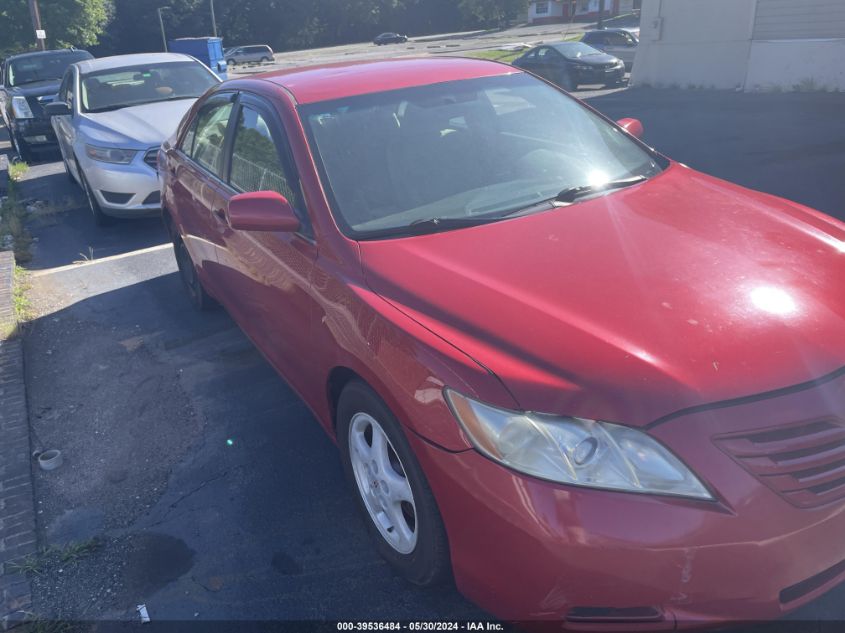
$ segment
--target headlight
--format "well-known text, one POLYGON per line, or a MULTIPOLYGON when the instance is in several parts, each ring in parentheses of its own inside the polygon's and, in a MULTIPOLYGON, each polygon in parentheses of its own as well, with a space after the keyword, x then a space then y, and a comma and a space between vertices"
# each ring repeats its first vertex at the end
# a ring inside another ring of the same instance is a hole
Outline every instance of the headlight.
POLYGON ((647 434, 625 426, 578 418, 559 417, 543 414, 517 412, 492 407, 447 389, 445 393, 455 415, 477 450, 494 460, 515 470, 544 479, 566 484, 631 492, 666 494, 712 500, 712 496, 692 472, 667 449, 647 434))
POLYGON ((119 164, 127 164, 131 162, 139 151, 135 150, 110 148, 104 148, 85 144, 86 152, 88 157, 96 161, 119 164))
POLYGON ((12 109, 16 118, 21 119, 30 119, 34 118, 32 111, 25 97, 21 96, 14 96, 12 99, 12 109))

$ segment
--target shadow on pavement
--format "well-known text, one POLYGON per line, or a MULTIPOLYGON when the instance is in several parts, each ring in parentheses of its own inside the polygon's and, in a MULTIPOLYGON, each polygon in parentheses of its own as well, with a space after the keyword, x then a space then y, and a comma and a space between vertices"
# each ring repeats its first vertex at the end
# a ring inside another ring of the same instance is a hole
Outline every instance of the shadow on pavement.
MULTIPOLYGON (((40 615, 70 619, 137 619, 134 605, 146 603, 155 620, 225 620, 354 619, 359 620, 485 618, 450 587, 431 590, 416 589, 395 575, 374 549, 344 481, 336 448, 305 407, 222 310, 201 314, 193 311, 183 293, 177 273, 172 273, 90 297, 63 297, 62 307, 33 321, 25 341, 32 429, 39 447, 61 448, 66 461, 58 471, 35 473, 42 545, 100 538, 101 548, 70 566, 57 561, 34 580, 35 607, 40 615)), ((48 275, 84 279, 87 273, 73 269, 48 275)))
POLYGON ((644 124, 646 142, 668 156, 701 171, 753 189, 784 197, 845 220, 845 124, 841 115, 845 110, 845 93, 802 93, 766 94, 684 90, 635 88, 624 91, 592 97, 582 96, 587 103, 614 120, 625 117, 639 118, 644 124))

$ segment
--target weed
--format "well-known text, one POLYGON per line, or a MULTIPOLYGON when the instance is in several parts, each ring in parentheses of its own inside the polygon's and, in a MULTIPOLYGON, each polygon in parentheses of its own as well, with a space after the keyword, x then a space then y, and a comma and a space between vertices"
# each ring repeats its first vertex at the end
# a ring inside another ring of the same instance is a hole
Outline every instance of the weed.
POLYGON ((20 161, 11 162, 8 166, 8 177, 13 181, 17 182, 26 174, 29 169, 29 165, 25 162, 20 161))
POLYGON ((22 612, 25 617, 24 621, 27 633, 69 633, 75 629, 73 623, 63 620, 50 620, 32 612, 22 612))
POLYGON ((13 304, 17 322, 24 323, 32 318, 32 307, 26 292, 31 288, 26 270, 16 265, 14 272, 15 281, 13 292, 13 304))
POLYGON ((32 239, 25 225, 27 214, 26 210, 18 200, 16 184, 14 180, 10 180, 7 187, 7 197, 0 202, 0 236, 7 235, 11 236, 11 241, 16 260, 20 262, 28 262, 31 258, 30 248, 32 243, 32 239))

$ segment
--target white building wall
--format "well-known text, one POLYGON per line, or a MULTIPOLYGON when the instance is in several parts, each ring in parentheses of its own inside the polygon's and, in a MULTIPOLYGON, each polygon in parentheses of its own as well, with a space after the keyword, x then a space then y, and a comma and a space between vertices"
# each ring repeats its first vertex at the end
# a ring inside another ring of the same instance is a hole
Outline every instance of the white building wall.
POLYGON ((755 0, 642 0, 640 41, 631 76, 631 84, 636 85, 694 87, 733 89, 744 85, 746 63, 750 52, 750 39, 754 16, 755 0))
POLYGON ((752 42, 745 83, 745 89, 750 91, 793 90, 811 91, 816 90, 845 90, 845 38, 822 40, 782 40, 756 41, 752 42))
POLYGON ((755 90, 832 89, 845 90, 845 0, 643 0, 640 42, 631 78, 631 85, 643 85, 755 90))

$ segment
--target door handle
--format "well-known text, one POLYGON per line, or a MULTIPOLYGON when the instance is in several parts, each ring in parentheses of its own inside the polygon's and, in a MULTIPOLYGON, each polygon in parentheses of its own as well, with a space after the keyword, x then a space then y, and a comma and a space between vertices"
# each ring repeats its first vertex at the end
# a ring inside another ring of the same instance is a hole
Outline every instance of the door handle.
POLYGON ((225 210, 221 207, 222 208, 213 208, 213 209, 212 213, 220 220, 225 222, 226 220, 225 210))

